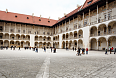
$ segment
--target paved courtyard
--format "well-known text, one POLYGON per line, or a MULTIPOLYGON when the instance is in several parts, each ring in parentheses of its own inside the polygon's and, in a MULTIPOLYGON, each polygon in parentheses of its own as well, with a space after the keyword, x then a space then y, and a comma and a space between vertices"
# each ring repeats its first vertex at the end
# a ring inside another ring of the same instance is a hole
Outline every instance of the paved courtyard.
POLYGON ((11 50, 0 50, 0 78, 116 78, 116 55, 112 54, 105 55, 103 51, 89 51, 89 53, 87 56, 86 54, 81 56, 76 56, 76 51, 72 51, 72 50, 67 51, 63 49, 57 49, 57 53, 52 53, 51 54, 50 49, 47 49, 46 53, 41 49, 40 48, 38 53, 37 53, 31 50, 26 50, 22 49, 19 52, 17 48, 15 51, 11 50))

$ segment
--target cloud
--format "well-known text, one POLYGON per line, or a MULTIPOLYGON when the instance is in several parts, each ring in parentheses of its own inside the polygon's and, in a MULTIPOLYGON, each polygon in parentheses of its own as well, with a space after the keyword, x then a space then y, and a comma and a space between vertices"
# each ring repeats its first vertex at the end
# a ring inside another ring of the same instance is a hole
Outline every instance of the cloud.
POLYGON ((85 0, 0 0, 1 5, 0 6, 0 10, 6 11, 4 10, 7 8, 9 12, 13 12, 18 13, 31 15, 33 12, 35 16, 39 16, 42 15, 42 17, 47 18, 49 18, 50 15, 51 19, 56 19, 57 21, 58 17, 63 17, 64 15, 64 13, 68 13, 74 10, 75 9, 76 9, 77 4, 82 5, 84 4, 85 0))

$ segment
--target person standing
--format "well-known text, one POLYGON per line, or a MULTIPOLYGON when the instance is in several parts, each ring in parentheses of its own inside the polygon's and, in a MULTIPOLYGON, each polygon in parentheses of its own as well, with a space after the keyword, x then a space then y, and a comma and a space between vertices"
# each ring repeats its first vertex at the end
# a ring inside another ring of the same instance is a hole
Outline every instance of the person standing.
POLYGON ((46 52, 46 49, 44 45, 44 52, 46 52))
POLYGON ((51 48, 51 53, 52 51, 52 46, 51 48))
POLYGON ((20 51, 20 47, 19 45, 19 49, 20 51))
POLYGON ((86 48, 86 54, 88 54, 88 48, 86 48))
POLYGON ((76 48, 75 46, 75 50, 76 52, 76 48))
POLYGON ((78 48, 78 57, 80 55, 81 56, 80 52, 80 48, 78 48))
POLYGON ((110 55, 112 51, 112 48, 110 48, 110 55))
POLYGON ((73 46, 73 50, 74 52, 74 48, 73 46))

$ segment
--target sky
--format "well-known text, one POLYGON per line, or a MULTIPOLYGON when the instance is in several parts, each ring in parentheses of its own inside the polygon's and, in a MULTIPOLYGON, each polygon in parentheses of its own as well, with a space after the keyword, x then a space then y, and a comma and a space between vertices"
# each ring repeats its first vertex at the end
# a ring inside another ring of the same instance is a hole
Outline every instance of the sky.
POLYGON ((8 12, 20 13, 21 14, 32 15, 33 12, 35 17, 36 16, 40 17, 40 15, 44 18, 48 18, 58 20, 58 17, 60 17, 60 18, 64 16, 64 13, 68 14, 69 13, 78 7, 76 6, 79 5, 83 5, 86 0, 0 0, 0 10, 2 11, 6 11, 4 10, 8 9, 8 12))

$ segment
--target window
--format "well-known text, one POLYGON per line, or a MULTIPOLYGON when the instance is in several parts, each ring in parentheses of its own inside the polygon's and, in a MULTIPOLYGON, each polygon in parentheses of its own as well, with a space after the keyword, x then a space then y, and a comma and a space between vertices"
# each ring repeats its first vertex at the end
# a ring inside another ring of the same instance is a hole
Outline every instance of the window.
POLYGON ((23 33, 25 33, 25 30, 23 30, 23 33))
POLYGON ((104 16, 104 20, 106 21, 106 13, 104 16))
POLYGON ((111 13, 108 13, 108 20, 112 19, 111 18, 111 13))
POLYGON ((15 30, 11 29, 11 33, 12 32, 15 30))
POLYGON ((0 31, 3 31, 3 29, 1 25, 0 27, 0 31))
POLYGON ((20 33, 20 30, 17 31, 20 33))
POLYGON ((45 35, 45 32, 42 33, 45 35))
POLYGON ((31 31, 28 31, 29 34, 31 34, 31 31))
POLYGON ((49 20, 48 22, 50 22, 49 20))
POLYGON ((17 15, 14 16, 17 18, 17 15))
POLYGON ((41 19, 38 20, 41 21, 41 19))
POLYGON ((29 19, 29 17, 26 18, 29 19))

